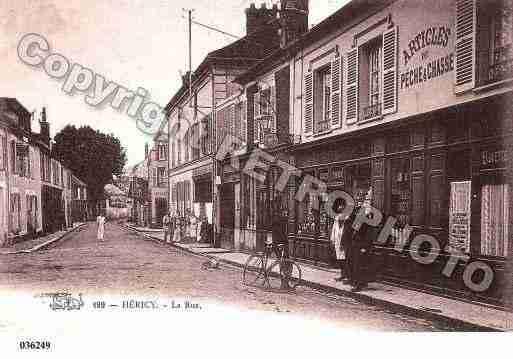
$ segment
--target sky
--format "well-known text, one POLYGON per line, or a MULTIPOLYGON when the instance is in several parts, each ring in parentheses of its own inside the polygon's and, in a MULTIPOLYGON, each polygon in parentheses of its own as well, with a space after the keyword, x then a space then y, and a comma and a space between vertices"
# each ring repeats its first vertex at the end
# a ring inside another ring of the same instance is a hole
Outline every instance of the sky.
MULTIPOLYGON (((106 133, 112 133, 120 139, 127 152, 128 166, 133 165, 144 159, 144 145, 151 142, 151 138, 138 130, 134 120, 121 111, 117 111, 108 106, 100 108, 92 107, 84 102, 85 94, 80 92, 68 96, 62 89, 63 81, 50 78, 43 69, 26 65, 18 58, 17 47, 22 37, 29 33, 41 34, 48 40, 51 53, 59 53, 68 59, 71 64, 77 63, 114 82, 134 91, 140 86, 148 91, 150 100, 164 107, 181 85, 180 73, 188 69, 186 8, 194 8, 194 20, 215 27, 232 34, 243 36, 245 31, 245 9, 254 1, 258 7, 263 1, 270 5, 279 1, 225 0, 100 0, 93 1, 76 0, 1 0, 0 5, 0 63, 3 67, 0 83, 0 97, 16 97, 29 111, 39 113, 45 105, 52 136, 68 124, 78 126, 87 125, 106 133)), ((233 38, 193 25, 192 65, 194 70, 209 52, 233 42, 233 38)), ((344 5, 349 0, 310 0, 310 26, 315 25, 344 5)), ((39 131, 37 117, 33 124, 33 131, 39 131)))

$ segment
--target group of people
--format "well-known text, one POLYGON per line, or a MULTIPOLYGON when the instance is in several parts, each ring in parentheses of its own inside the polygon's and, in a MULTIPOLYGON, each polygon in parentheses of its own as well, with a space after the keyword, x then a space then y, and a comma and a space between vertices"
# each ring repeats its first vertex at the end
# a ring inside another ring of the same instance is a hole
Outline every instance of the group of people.
POLYGON ((162 224, 164 232, 164 241, 168 243, 172 241, 173 242, 180 242, 185 235, 185 232, 187 225, 193 222, 197 225, 199 224, 199 230, 192 234, 192 237, 196 237, 196 241, 201 242, 208 242, 208 222, 206 217, 200 218, 195 217, 191 220, 169 212, 163 218, 162 224))
MULTIPOLYGON (((355 229, 354 226, 355 220, 361 209, 361 207, 356 206, 350 214, 344 214, 345 203, 341 202, 335 208, 336 215, 332 229, 331 236, 331 241, 334 247, 336 259, 341 271, 341 275, 335 280, 351 286, 353 291, 359 291, 366 287, 369 282, 373 279, 374 273, 370 256, 372 247, 372 234, 367 224, 363 223, 359 228, 355 229)), ((371 215, 370 212, 365 215, 371 215)))

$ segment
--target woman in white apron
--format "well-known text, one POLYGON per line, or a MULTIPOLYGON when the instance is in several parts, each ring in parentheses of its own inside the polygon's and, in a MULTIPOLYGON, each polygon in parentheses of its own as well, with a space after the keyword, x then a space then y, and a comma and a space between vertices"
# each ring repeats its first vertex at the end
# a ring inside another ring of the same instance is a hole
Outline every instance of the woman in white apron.
POLYGON ((105 218, 102 213, 97 217, 97 222, 98 226, 97 231, 97 239, 101 241, 105 240, 104 239, 105 225, 105 218))
POLYGON ((347 217, 345 218, 339 213, 335 218, 331 234, 331 242, 333 243, 335 250, 336 258, 341 270, 341 276, 335 279, 337 281, 341 281, 345 279, 344 272, 344 268, 346 256, 343 240, 344 227, 347 217))

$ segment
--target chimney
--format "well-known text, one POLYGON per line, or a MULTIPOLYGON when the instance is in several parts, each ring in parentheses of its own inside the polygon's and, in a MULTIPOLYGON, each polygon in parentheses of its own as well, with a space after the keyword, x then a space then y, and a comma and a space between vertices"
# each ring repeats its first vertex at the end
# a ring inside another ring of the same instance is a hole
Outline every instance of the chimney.
POLYGON ((281 5, 282 5, 280 13, 280 44, 282 48, 285 47, 292 42, 308 31, 309 0, 282 0, 281 5))
POLYGON ((50 129, 48 121, 47 123, 46 109, 44 106, 41 113, 40 126, 40 134, 45 143, 49 146, 50 144, 50 129))
POLYGON ((245 10, 246 16, 246 35, 254 33, 259 31, 266 27, 268 23, 276 19, 278 15, 278 7, 275 3, 272 8, 268 9, 265 3, 261 4, 260 8, 256 8, 255 4, 253 3, 245 10))

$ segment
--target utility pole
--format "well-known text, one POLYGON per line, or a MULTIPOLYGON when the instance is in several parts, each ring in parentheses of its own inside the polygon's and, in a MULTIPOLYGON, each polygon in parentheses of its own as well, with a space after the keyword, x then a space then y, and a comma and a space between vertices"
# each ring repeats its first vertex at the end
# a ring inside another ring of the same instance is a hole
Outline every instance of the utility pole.
POLYGON ((188 67, 189 74, 188 72, 189 92, 189 97, 192 98, 192 13, 195 9, 182 9, 188 13, 188 48, 189 52, 188 57, 188 67))

